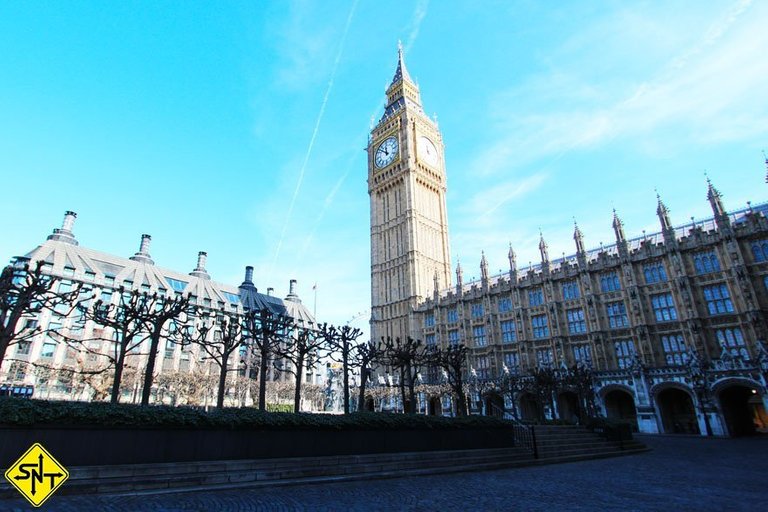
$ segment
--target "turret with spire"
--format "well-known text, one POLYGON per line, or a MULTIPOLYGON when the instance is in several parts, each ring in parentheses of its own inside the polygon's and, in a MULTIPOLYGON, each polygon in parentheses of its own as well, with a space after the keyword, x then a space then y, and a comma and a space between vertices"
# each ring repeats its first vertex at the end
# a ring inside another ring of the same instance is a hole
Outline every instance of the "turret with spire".
POLYGON ((539 247, 541 258, 542 264, 548 264, 549 262, 548 250, 548 246, 544 239, 541 230, 540 235, 539 247))
POLYGON ((768 157, 764 151, 763 152, 764 160, 766 171, 766 173, 765 182, 768 183, 768 157))
POLYGON ((730 221, 722 203, 722 195, 713 185, 709 177, 706 178, 708 188, 707 189, 707 197, 713 212, 716 223, 721 229, 730 225, 730 221))
POLYGON ((722 194, 713 185, 709 177, 707 177, 707 184, 708 186, 707 197, 713 212, 715 221, 721 234, 726 237, 731 236, 731 225, 730 218, 722 203, 722 194))
POLYGON ((613 219, 612 224, 614 231, 617 243, 621 243, 626 242, 626 239, 624 231, 623 222, 619 217, 617 213, 615 207, 613 210, 613 219))
POLYGON ((481 278, 483 284, 487 284, 489 279, 488 263, 483 250, 481 252, 481 260, 480 264, 481 278))
POLYGON ((403 48, 401 43, 398 43, 398 63, 391 83, 387 89, 386 93, 387 97, 387 104, 382 119, 388 117, 395 112, 407 104, 423 112, 422 107, 419 88, 417 84, 411 78, 405 65, 403 48))
POLYGON ((586 268, 587 262, 587 255, 584 240, 583 234, 574 217, 574 230, 573 237, 576 247, 576 255, 578 263, 581 268, 586 268))
POLYGON ((613 219, 612 224, 615 235, 617 245, 617 249, 619 253, 622 257, 626 256, 628 252, 628 246, 624 231, 623 221, 619 217, 614 207, 613 212, 613 219))
POLYGON ((657 216, 659 217, 662 233, 666 244, 668 244, 675 241, 675 236, 669 215, 669 211, 657 190, 656 196, 657 198, 657 216))
POLYGON ((510 242, 509 247, 508 256, 510 272, 510 279, 514 285, 517 281, 517 272, 516 255, 510 242))
POLYGON ((574 218, 574 229, 573 238, 575 242, 576 250, 577 255, 585 254, 586 252, 584 243, 583 234, 574 218))
POLYGON ((457 262, 456 273, 457 281, 456 286, 457 294, 461 294, 462 293, 463 285, 463 271, 460 262, 461 261, 457 262))

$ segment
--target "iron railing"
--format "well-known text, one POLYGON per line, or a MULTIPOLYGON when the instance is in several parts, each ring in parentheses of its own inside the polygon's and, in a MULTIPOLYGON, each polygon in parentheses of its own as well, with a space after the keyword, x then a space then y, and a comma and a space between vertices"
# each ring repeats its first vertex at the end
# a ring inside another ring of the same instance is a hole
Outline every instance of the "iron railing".
POLYGON ((513 412, 490 402, 490 408, 488 411, 491 416, 506 420, 512 423, 513 439, 514 446, 525 448, 529 449, 535 460, 539 458, 535 429, 533 425, 528 425, 524 424, 514 417, 513 412))

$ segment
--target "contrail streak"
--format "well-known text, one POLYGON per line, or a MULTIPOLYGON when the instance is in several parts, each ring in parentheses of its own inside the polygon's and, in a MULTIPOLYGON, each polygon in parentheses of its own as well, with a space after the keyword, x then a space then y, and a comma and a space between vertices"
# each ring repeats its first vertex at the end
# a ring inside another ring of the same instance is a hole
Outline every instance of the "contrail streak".
POLYGON ((412 20, 410 33, 405 46, 406 53, 412 47, 418 36, 421 24, 427 13, 429 2, 429 0, 419 0, 414 11, 412 20))
MULTIPOLYGON (((345 171, 325 198, 321 211, 316 218, 310 233, 305 239, 299 258, 303 258, 317 230, 327 211, 334 201, 337 193, 347 178, 351 171, 353 162, 355 158, 352 156, 348 163, 345 171)), ((429 0, 419 0, 415 8, 411 22, 409 35, 405 46, 406 52, 413 46, 418 36, 421 24, 427 13, 429 0)), ((379 106, 372 114, 371 119, 378 112, 379 106)), ((364 138, 362 134, 356 140, 364 138)), ((355 153, 357 150, 357 146, 355 146, 355 153)), ((369 133, 366 129, 365 134, 369 133)))
POLYGON ((324 114, 327 103, 334 84, 334 80, 345 45, 345 43, 351 22, 359 0, 354 0, 349 13, 344 29, 340 45, 332 68, 331 75, 312 134, 299 175, 288 209, 285 220, 272 263, 271 270, 273 271, 277 263, 281 249, 292 214, 296 200, 303 183, 306 169, 324 114))
MULTIPOLYGON (((355 142, 351 150, 350 156, 345 166, 345 170, 334 186, 324 199, 322 207, 314 222, 312 229, 305 239, 301 252, 299 255, 299 262, 302 258, 307 251, 310 244, 313 239, 316 232, 326 213, 335 200, 335 197, 341 187, 348 177, 359 154, 360 142, 363 142, 370 131, 366 128, 355 137, 355 142)), ((375 116, 379 111, 381 107, 379 103, 372 112, 370 118, 373 120, 375 116)))

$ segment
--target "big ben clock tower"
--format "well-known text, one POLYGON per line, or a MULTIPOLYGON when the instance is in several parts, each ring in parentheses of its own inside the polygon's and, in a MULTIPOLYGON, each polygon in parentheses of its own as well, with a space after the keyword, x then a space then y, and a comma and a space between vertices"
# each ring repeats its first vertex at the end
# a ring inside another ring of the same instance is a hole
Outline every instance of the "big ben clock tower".
POLYGON ((451 285, 450 261, 446 206, 446 179, 443 142, 437 124, 424 113, 418 87, 408 74, 400 45, 397 66, 392 82, 386 91, 387 103, 383 116, 372 130, 368 147, 368 186, 371 216, 371 275, 372 279, 371 338, 417 336, 421 326, 412 325, 411 313, 417 304, 433 294, 436 284, 440 289, 451 285))

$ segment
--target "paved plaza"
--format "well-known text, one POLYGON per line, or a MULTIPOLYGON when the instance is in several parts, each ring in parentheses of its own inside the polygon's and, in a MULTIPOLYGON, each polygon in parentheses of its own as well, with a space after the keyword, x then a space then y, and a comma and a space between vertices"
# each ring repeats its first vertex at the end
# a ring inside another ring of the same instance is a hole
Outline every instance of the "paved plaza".
MULTIPOLYGON (((356 510, 368 512, 393 510, 480 511, 636 510, 679 511, 764 510, 768 501, 768 438, 726 439, 707 439, 692 437, 641 436, 641 440, 654 449, 650 452, 633 456, 564 464, 493 471, 383 480, 211 492, 131 496, 78 497, 55 495, 38 510, 75 511, 335 511, 356 510)), ((0 511, 19 511, 32 509, 21 499, 0 501, 0 511)))

